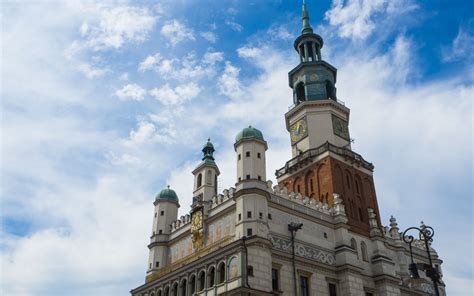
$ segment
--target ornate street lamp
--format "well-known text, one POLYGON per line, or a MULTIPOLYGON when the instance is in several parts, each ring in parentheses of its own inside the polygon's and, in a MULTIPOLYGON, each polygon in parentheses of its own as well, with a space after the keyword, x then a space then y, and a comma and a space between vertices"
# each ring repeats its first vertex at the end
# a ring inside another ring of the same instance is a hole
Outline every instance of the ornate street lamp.
POLYGON ((420 279, 419 275, 418 270, 424 271, 427 277, 431 279, 433 283, 436 296, 439 296, 438 284, 440 279, 440 275, 437 269, 433 267, 430 250, 429 244, 433 241, 434 231, 433 227, 427 226, 422 222, 420 228, 416 227, 410 227, 404 231, 402 237, 405 242, 409 244, 409 248, 410 252, 411 262, 409 265, 409 272, 411 279, 416 280, 420 279), (410 235, 407 236, 406 233, 412 230, 418 231, 418 235, 420 240, 424 242, 429 262, 429 264, 423 263, 415 263, 413 259, 412 244, 414 241, 414 236, 410 235))
POLYGON ((298 223, 292 222, 288 224, 288 229, 291 233, 292 251, 293 268, 294 286, 294 295, 297 295, 297 283, 296 270, 295 251, 295 236, 296 232, 302 228, 303 224, 304 223, 298 223))

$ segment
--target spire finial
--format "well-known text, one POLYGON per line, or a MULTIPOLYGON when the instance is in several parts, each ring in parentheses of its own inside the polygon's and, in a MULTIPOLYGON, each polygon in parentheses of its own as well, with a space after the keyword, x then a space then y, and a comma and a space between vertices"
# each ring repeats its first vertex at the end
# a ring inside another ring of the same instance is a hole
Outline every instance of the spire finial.
POLYGON ((208 138, 207 142, 204 146, 202 150, 202 151, 204 155, 202 159, 203 160, 207 159, 212 160, 214 160, 213 153, 215 150, 213 145, 210 140, 210 138, 208 138))
POLYGON ((313 30, 310 24, 309 19, 309 13, 306 7, 306 2, 307 1, 303 0, 302 9, 302 13, 303 27, 301 33, 304 34, 309 33, 313 33, 313 30))

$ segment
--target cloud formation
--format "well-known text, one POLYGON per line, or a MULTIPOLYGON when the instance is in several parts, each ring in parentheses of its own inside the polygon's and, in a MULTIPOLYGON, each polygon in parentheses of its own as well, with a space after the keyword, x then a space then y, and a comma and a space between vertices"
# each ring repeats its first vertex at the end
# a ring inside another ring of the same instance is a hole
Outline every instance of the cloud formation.
POLYGON ((170 43, 172 47, 179 43, 186 40, 195 40, 195 38, 193 30, 189 28, 183 23, 179 21, 175 19, 167 22, 161 29, 161 33, 170 43))

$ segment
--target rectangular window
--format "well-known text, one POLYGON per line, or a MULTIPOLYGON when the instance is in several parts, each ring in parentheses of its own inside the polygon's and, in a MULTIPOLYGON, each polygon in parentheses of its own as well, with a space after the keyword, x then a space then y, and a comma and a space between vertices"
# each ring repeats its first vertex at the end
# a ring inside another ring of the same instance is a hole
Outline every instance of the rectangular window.
POLYGON ((154 215, 154 217, 157 217, 157 212, 155 212, 154 215))
POLYGON ((258 180, 261 181, 261 176, 258 176, 258 180))
POLYGON ((329 296, 337 296, 337 292, 336 285, 332 283, 330 283, 328 284, 329 292, 329 296))
POLYGON ((304 296, 309 296, 309 281, 308 277, 304 276, 300 276, 300 287, 301 295, 304 296))
POLYGON ((279 277, 278 270, 276 269, 272 269, 272 290, 277 291, 279 290, 279 277))
POLYGON ((238 160, 241 160, 241 154, 238 154, 238 160))
POLYGON ((159 233, 160 234, 162 234, 162 230, 160 228, 159 233))
POLYGON ((250 179, 250 175, 246 175, 246 179, 249 180, 250 179))
POLYGON ((248 266, 247 269, 247 274, 250 276, 254 276, 253 270, 253 266, 248 266))
POLYGON ((257 153, 257 157, 260 158, 261 158, 261 153, 257 153))
POLYGON ((271 220, 272 219, 272 215, 269 213, 268 214, 268 219, 271 220))
POLYGON ((164 210, 161 210, 160 212, 160 216, 163 216, 164 214, 164 210))
POLYGON ((250 157, 250 152, 248 150, 246 153, 246 157, 250 157))
POLYGON ((252 236, 253 234, 253 232, 251 228, 248 228, 247 231, 247 236, 252 236))
POLYGON ((261 212, 259 212, 259 219, 263 219, 263 213, 261 212))
POLYGON ((375 294, 367 292, 366 293, 365 295, 368 296, 372 296, 375 294))
POLYGON ((239 212, 238 217, 238 221, 241 221, 241 214, 239 212))
POLYGON ((252 213, 253 212, 249 211, 247 213, 247 218, 252 218, 252 213))
POLYGON ((156 265, 156 267, 159 267, 159 262, 157 260, 156 265))

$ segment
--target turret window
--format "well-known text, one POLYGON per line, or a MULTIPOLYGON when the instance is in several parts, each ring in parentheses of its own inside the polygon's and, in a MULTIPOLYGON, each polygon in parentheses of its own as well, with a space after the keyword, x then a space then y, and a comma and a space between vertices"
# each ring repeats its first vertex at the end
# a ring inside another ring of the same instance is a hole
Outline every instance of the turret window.
POLYGON ((257 153, 257 158, 261 158, 261 153, 257 153))
POLYGON ((157 212, 155 212, 154 215, 154 217, 157 217, 157 212))
POLYGON ((252 228, 248 228, 247 231, 247 236, 252 236, 253 234, 252 228))
POLYGON ((297 84, 296 89, 296 96, 297 102, 299 102, 306 101, 306 97, 304 84, 305 83, 301 82, 297 84))
POLYGON ((160 229, 158 233, 161 234, 162 234, 163 231, 160 229))
POLYGON ((250 179, 250 175, 246 175, 246 179, 249 180, 250 179))
POLYGON ((241 154, 238 154, 238 160, 241 160, 241 154))
POLYGON ((159 261, 157 261, 155 265, 158 269, 159 266, 159 261))
POLYGON ((246 157, 250 157, 250 152, 248 150, 246 153, 246 157))
POLYGON ((202 184, 202 174, 200 173, 197 178, 197 187, 200 187, 202 184))
POLYGON ((252 218, 252 213, 253 212, 249 211, 247 213, 247 218, 252 218))
POLYGON ((260 177, 262 176, 258 176, 258 179, 260 182, 262 178, 260 177))
POLYGON ((160 216, 163 216, 164 214, 164 210, 161 210, 160 212, 160 216))

